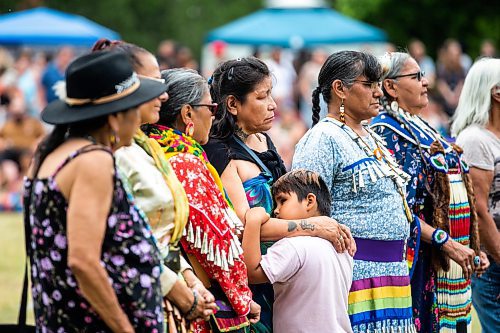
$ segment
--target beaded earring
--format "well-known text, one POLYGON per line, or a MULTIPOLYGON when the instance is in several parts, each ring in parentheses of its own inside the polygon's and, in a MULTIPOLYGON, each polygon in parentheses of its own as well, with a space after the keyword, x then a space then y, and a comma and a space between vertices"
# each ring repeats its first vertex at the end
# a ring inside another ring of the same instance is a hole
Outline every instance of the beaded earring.
POLYGON ((345 121, 345 112, 344 101, 342 98, 340 108, 340 120, 343 124, 347 123, 345 121))

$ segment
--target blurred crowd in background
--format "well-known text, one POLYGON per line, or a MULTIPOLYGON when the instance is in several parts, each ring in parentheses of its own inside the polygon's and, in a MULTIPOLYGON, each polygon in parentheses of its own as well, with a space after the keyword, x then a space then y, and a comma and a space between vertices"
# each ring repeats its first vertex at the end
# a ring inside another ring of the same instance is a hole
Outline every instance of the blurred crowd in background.
MULTIPOLYGON (((21 198, 22 180, 31 160, 32 154, 39 142, 50 129, 47 125, 42 123, 39 116, 45 105, 58 97, 56 93, 57 82, 63 80, 66 67, 83 50, 76 50, 70 47, 63 47, 53 52, 42 51, 33 49, 21 49, 14 52, 0 47, 0 211, 22 211, 21 198)), ((269 133, 286 165, 290 167, 295 145, 311 125, 311 92, 317 85, 318 72, 328 55, 323 49, 305 50, 292 52, 284 49, 274 48, 261 52, 257 49, 254 55, 262 59, 267 63, 274 75, 273 96, 278 106, 276 121, 269 133)), ((432 126, 448 136, 449 122, 457 105, 464 80, 468 70, 476 59, 471 59, 456 39, 446 39, 437 54, 427 54, 425 44, 419 40, 408 41, 408 51, 412 57, 416 59, 429 82, 429 104, 422 116, 432 126)), ((156 53, 161 69, 185 67, 200 71, 199 64, 189 48, 173 40, 165 40, 159 44, 156 53)), ((493 41, 484 40, 479 51, 480 57, 499 57, 493 41)), ((397 47, 390 47, 389 51, 398 51, 397 47)), ((322 105, 322 112, 326 113, 326 105, 322 105)))

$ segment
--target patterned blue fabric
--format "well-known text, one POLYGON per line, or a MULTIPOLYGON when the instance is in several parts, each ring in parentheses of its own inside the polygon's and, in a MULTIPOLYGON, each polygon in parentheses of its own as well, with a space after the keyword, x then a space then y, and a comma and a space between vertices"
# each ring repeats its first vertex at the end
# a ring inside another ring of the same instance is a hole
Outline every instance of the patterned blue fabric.
MULTIPOLYGON (((371 122, 372 129, 378 134, 385 139, 387 148, 391 150, 396 160, 403 170, 412 177, 406 189, 408 204, 413 213, 417 215, 420 219, 428 223, 432 222, 433 206, 432 199, 426 187, 432 188, 434 180, 425 174, 425 167, 422 156, 412 135, 397 121, 384 110, 371 122), (429 184, 425 184, 428 177, 429 184)), ((438 332, 438 319, 436 305, 436 275, 431 266, 431 245, 421 242, 417 258, 413 266, 414 272, 411 279, 413 310, 413 314, 416 319, 416 327, 418 332, 438 332)), ((428 160, 430 158, 429 149, 434 139, 429 133, 429 128, 425 129, 417 127, 414 123, 406 122, 406 126, 410 126, 421 142, 423 157, 428 160)), ((447 142, 441 141, 446 153, 445 158, 448 168, 459 168, 460 158, 447 142)))
MULTIPOLYGON (((293 160, 292 169, 304 168, 318 172, 328 185, 332 198, 332 218, 349 227, 354 237, 381 240, 407 240, 410 226, 406 217, 402 200, 393 181, 387 177, 378 178, 374 183, 366 170, 371 163, 380 163, 375 159, 367 159, 367 155, 349 135, 331 119, 325 118, 310 130, 306 134, 297 145, 293 160), (360 172, 363 176, 365 188, 353 190, 353 181, 360 172)), ((358 280, 388 276, 408 276, 408 267, 402 255, 400 262, 377 262, 354 260, 353 283, 358 280)), ((375 329, 376 325, 385 318, 371 318, 367 321, 359 322, 353 322, 353 315, 350 322, 356 332, 361 326, 368 330, 375 329)), ((398 327, 405 329, 407 324, 411 321, 411 314, 403 311, 397 314, 397 310, 392 318, 396 324, 405 322, 398 327)), ((370 136, 362 139, 370 146, 370 150, 374 150, 377 146, 370 136)))
POLYGON ((272 215, 273 211, 273 199, 271 193, 271 185, 272 177, 266 173, 262 173, 255 177, 243 182, 243 185, 249 205, 253 208, 254 207, 263 207, 268 214, 272 215))

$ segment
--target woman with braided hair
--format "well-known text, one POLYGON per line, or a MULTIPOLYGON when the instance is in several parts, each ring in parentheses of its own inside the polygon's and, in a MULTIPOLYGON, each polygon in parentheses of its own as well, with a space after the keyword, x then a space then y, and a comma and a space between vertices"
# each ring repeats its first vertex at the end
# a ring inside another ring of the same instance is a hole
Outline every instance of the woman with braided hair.
POLYGON ((319 87, 313 92, 313 126, 297 144, 292 169, 303 168, 318 172, 328 185, 332 198, 332 218, 349 227, 356 242, 357 250, 354 259, 353 280, 348 299, 348 311, 353 332, 414 332, 411 308, 411 296, 409 272, 405 259, 405 246, 410 230, 411 213, 406 204, 404 193, 408 175, 401 171, 384 145, 383 140, 365 125, 366 121, 378 114, 382 92, 380 88, 381 67, 375 57, 366 53, 351 51, 343 51, 329 55, 318 76, 319 87), (328 107, 328 115, 319 121, 319 101, 320 93, 328 107))
POLYGON ((470 332, 471 311, 471 299, 470 278, 473 272, 480 274, 489 264, 488 259, 479 250, 479 242, 473 194, 468 174, 469 169, 462 157, 462 151, 458 146, 449 143, 436 131, 417 115, 428 105, 427 92, 428 82, 416 61, 406 53, 394 52, 381 58, 384 74, 383 86, 382 111, 373 121, 371 126, 373 130, 385 139, 387 146, 392 152, 400 167, 412 177, 407 187, 407 202, 415 218, 412 224, 412 233, 408 248, 408 259, 410 270, 413 301, 413 313, 417 330, 421 332, 470 332))

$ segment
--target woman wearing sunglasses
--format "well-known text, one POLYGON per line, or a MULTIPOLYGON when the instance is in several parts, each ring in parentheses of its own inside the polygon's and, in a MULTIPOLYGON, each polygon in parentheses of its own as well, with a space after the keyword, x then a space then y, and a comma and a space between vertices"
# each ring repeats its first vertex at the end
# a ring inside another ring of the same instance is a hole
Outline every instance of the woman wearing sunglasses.
POLYGON ((195 322, 195 332, 215 332, 231 330, 231 332, 248 332, 250 323, 259 321, 260 306, 252 301, 252 294, 249 288, 246 267, 242 258, 242 250, 237 236, 243 226, 232 209, 231 204, 226 198, 219 176, 209 161, 201 145, 207 143, 213 119, 218 105, 213 103, 209 91, 207 81, 196 72, 188 69, 171 69, 162 72, 162 77, 166 82, 169 99, 162 103, 159 122, 149 126, 145 130, 149 137, 158 142, 186 193, 189 205, 189 218, 180 242, 197 275, 215 296, 218 309, 217 314, 212 316, 209 324, 202 321, 195 322), (226 318, 219 318, 223 313, 226 318))
POLYGON ((372 123, 372 129, 386 140, 387 147, 392 151, 399 165, 412 178, 406 187, 408 204, 414 216, 411 228, 411 237, 408 243, 407 257, 410 268, 414 318, 418 332, 470 332, 471 311, 471 296, 470 279, 473 272, 480 273, 484 271, 488 259, 479 252, 479 242, 472 190, 467 165, 462 158, 462 150, 457 146, 450 143, 421 118, 419 114, 428 104, 427 92, 428 82, 416 61, 406 53, 395 52, 386 54, 381 60, 384 72, 382 110, 372 123))

